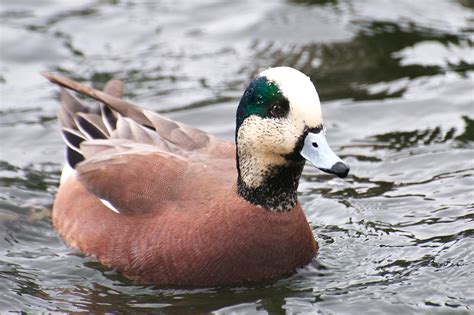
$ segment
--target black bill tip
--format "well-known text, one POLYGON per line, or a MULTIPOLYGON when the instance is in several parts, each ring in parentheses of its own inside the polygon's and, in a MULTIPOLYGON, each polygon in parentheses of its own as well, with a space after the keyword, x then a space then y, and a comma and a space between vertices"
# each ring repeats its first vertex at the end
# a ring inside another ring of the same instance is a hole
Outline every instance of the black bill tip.
POLYGON ((345 164, 342 162, 337 162, 329 169, 325 169, 321 168, 321 170, 328 173, 333 174, 341 178, 345 178, 348 175, 350 168, 347 164, 345 164))
POLYGON ((332 166, 331 169, 331 173, 332 173, 341 178, 345 178, 348 175, 350 168, 349 166, 341 162, 338 162, 332 166))

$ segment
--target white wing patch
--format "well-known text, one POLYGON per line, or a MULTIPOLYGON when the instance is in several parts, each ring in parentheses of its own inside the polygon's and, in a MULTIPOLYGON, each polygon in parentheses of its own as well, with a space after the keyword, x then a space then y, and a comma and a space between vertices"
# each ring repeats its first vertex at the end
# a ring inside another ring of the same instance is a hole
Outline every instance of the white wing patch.
POLYGON ((77 171, 72 168, 71 167, 68 163, 66 163, 63 168, 60 179, 60 184, 65 184, 63 183, 72 176, 76 176, 77 172, 77 171))
POLYGON ((118 209, 113 206, 108 200, 104 199, 100 199, 100 200, 102 203, 103 204, 108 208, 116 213, 120 213, 118 209))

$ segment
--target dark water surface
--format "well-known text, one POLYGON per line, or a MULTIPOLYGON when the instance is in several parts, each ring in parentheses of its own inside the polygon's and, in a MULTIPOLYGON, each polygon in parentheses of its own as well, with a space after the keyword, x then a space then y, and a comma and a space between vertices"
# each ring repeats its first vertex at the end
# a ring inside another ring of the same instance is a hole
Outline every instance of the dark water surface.
POLYGON ((165 313, 283 313, 389 313, 466 314, 474 312, 474 16, 472 0, 391 1, 387 0, 335 1, 59 1, 2 1, 0 5, 0 139, 0 311, 159 311, 165 313), (96 87, 102 87, 110 77, 125 80, 127 99, 226 138, 233 138, 236 104, 249 79, 262 68, 280 65, 293 66, 311 76, 320 94, 330 144, 352 167, 350 176, 342 181, 307 166, 300 187, 300 197, 320 248, 318 258, 292 276, 253 286, 183 290, 138 285, 65 246, 51 227, 50 212, 66 151, 58 132, 56 117, 58 89, 39 76, 39 70, 55 71, 96 87))

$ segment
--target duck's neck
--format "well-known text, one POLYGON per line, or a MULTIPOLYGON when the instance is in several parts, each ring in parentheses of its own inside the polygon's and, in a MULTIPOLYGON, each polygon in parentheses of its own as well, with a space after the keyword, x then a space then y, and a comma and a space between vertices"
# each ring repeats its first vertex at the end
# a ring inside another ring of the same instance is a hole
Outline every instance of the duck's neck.
POLYGON ((299 181, 304 165, 304 160, 290 161, 282 157, 260 156, 253 154, 247 154, 238 150, 237 155, 238 180, 237 185, 239 195, 250 203, 272 211, 278 211, 282 212, 291 210, 296 206, 297 200, 297 190, 299 181))

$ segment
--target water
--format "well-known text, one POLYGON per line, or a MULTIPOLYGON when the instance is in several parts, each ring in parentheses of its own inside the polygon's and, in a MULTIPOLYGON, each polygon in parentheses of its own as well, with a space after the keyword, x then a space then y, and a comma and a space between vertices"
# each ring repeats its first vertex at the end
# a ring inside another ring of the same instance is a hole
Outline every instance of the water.
POLYGON ((0 5, 0 136, 0 311, 111 311, 181 313, 311 313, 393 313, 466 314, 474 312, 474 35, 473 1, 379 1, 219 1, 15 1, 5 0, 0 5), (230 140, 233 136, 236 104, 249 78, 263 68, 279 65, 294 66, 311 76, 321 96, 329 140, 335 149, 352 167, 350 176, 342 181, 307 166, 300 187, 300 198, 321 249, 315 261, 292 276, 250 286, 186 290, 138 285, 64 245, 51 226, 50 210, 57 187, 65 150, 58 131, 56 117, 58 89, 37 74, 43 70, 56 71, 100 89, 110 77, 125 80, 127 99, 230 140))

